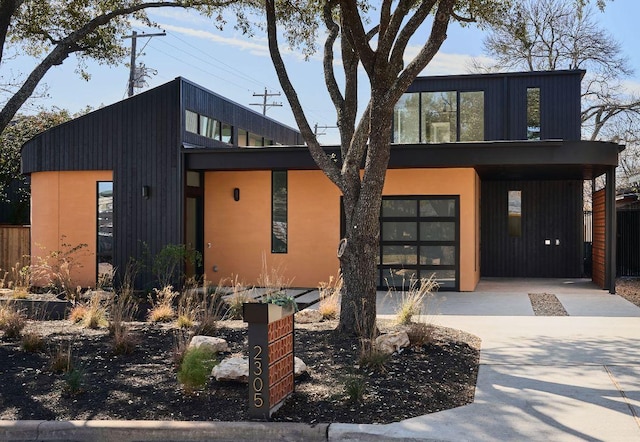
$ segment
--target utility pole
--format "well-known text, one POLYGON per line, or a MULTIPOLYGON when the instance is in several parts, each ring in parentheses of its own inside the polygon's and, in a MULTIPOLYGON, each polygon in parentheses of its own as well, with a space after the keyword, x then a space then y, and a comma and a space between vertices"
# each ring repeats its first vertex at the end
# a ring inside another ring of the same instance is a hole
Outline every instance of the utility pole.
POLYGON ((122 39, 132 39, 131 53, 130 62, 130 71, 128 85, 128 96, 130 97, 134 95, 134 86, 136 78, 135 76, 136 60, 136 48, 137 38, 143 38, 147 37, 150 38, 156 36, 166 36, 166 32, 151 34, 142 34, 138 35, 137 31, 132 31, 132 35, 127 36, 123 36, 122 39))
POLYGON ((330 128, 338 128, 338 126, 326 126, 328 125, 319 126, 317 122, 314 126, 314 134, 316 137, 320 135, 326 135, 326 132, 318 132, 318 129, 322 129, 322 130, 330 128))
POLYGON ((263 97, 263 103, 250 103, 250 105, 257 106, 262 106, 263 110, 263 115, 267 116, 266 115, 266 111, 268 107, 281 107, 283 103, 277 102, 267 103, 268 97, 277 96, 281 96, 280 92, 276 93, 268 93, 266 87, 263 94, 252 93, 254 97, 263 97))

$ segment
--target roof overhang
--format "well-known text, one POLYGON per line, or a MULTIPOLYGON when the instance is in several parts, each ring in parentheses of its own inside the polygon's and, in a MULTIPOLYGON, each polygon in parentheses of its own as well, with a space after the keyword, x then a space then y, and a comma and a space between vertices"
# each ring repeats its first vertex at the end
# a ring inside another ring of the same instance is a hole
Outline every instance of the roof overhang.
MULTIPOLYGON (((415 168, 454 168, 473 167, 482 179, 507 180, 536 179, 592 179, 606 172, 609 168, 618 164, 618 154, 624 147, 615 143, 594 141, 580 141, 547 140, 541 141, 509 141, 427 144, 415 144, 391 145, 390 169, 415 168)), ((267 170, 276 169, 309 170, 318 169, 307 148, 303 146, 289 147, 208 149, 204 148, 183 148, 187 170, 267 170)), ((323 149, 329 154, 340 156, 340 147, 328 146, 323 149)))

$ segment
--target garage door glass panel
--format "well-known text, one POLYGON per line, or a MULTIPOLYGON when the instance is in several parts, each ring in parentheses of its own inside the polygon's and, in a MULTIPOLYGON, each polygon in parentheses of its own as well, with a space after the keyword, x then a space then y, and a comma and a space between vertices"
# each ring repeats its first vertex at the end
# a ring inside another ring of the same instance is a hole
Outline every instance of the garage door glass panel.
POLYGON ((383 200, 382 207, 382 217, 415 217, 417 214, 417 204, 415 200, 383 200))
POLYGON ((382 237, 383 241, 417 241, 417 227, 415 222, 385 222, 382 227, 382 237))
POLYGON ((383 265, 413 265, 417 264, 417 246, 383 246, 383 265))
POLYGON ((446 199, 442 200, 420 200, 420 217, 455 217, 456 205, 455 200, 451 199, 446 199))
POLYGON ((455 234, 456 226, 455 222, 422 222, 420 225, 420 241, 453 241, 456 239, 455 234))
POLYGON ((420 257, 420 265, 427 265, 438 266, 447 265, 455 265, 456 261, 456 246, 424 246, 419 249, 421 250, 420 257))

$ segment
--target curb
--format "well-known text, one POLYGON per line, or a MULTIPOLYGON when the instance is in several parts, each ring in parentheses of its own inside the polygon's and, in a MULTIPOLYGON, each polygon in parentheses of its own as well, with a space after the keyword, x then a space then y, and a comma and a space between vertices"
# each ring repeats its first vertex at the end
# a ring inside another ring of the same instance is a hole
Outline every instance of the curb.
POLYGON ((36 420, 14 421, 2 420, 0 424, 0 440, 10 442, 40 441, 95 442, 142 442, 165 441, 233 441, 254 440, 267 441, 273 440, 284 441, 328 441, 328 424, 311 425, 296 423, 220 422, 162 421, 123 421, 111 420, 99 421, 95 420, 75 421, 42 421, 36 420))

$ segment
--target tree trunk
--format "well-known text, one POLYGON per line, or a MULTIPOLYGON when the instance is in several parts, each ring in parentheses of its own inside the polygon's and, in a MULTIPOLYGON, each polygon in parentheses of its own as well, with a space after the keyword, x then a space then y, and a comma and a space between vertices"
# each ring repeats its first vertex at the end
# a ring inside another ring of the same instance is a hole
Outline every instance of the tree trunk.
POLYGON ((374 338, 377 332, 376 321, 377 263, 379 248, 380 227, 379 220, 383 188, 390 152, 390 141, 393 106, 387 106, 375 99, 372 103, 370 139, 365 164, 364 179, 360 182, 349 182, 352 193, 345 195, 344 202, 347 245, 341 259, 341 267, 344 280, 344 289, 339 323, 336 332, 345 334, 358 335, 364 338, 374 338))

